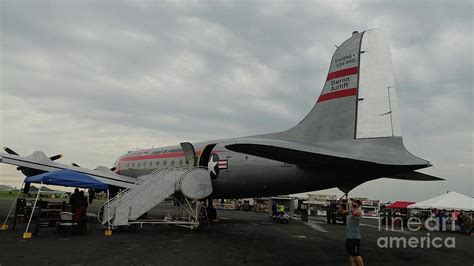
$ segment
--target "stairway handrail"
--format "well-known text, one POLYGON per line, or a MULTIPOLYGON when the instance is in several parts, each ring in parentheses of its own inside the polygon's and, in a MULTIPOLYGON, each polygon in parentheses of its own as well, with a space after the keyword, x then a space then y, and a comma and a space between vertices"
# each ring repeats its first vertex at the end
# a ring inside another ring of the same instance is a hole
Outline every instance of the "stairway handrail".
MULTIPOLYGON (((103 223, 103 220, 100 214, 101 210, 107 208, 113 208, 124 201, 134 196, 138 193, 142 191, 148 186, 145 185, 150 185, 160 180, 169 173, 179 170, 185 170, 178 179, 178 182, 181 183, 182 177, 192 171, 196 169, 208 169, 202 166, 194 167, 184 166, 186 167, 182 167, 162 168, 158 169, 149 174, 145 175, 138 181, 133 185, 117 194, 115 197, 104 202, 98 210, 98 219, 100 223, 103 223), (160 175, 156 176, 157 172, 160 175)), ((109 216, 108 219, 112 219, 109 216)))
MULTIPOLYGON (((185 175, 197 169, 206 169, 207 171, 207 168, 203 167, 179 167, 177 168, 173 168, 173 171, 178 170, 185 170, 176 180, 179 185, 181 185, 182 180, 185 175)), ((146 209, 144 210, 134 211, 136 215, 136 217, 139 217, 149 210, 150 209, 146 209)), ((161 197, 157 198, 156 202, 161 202, 171 195, 162 195, 161 197)), ((176 189, 176 183, 175 185, 175 191, 176 189)), ((158 203, 153 206, 160 204, 158 203)), ((158 181, 158 179, 154 179, 157 181, 158 181)), ((161 179, 161 178, 162 177, 158 178, 161 179)), ((137 193, 133 194, 136 195, 136 194, 137 193)))
POLYGON ((126 197, 122 197, 122 195, 124 195, 129 192, 129 191, 154 180, 156 180, 160 179, 160 177, 164 175, 172 169, 170 168, 161 168, 149 174, 142 176, 142 178, 134 184, 128 188, 120 192, 115 196, 109 200, 109 205, 113 205, 117 200, 128 198, 126 197), (158 172, 163 172, 159 174, 160 175, 155 176, 158 172))
POLYGON ((117 202, 121 202, 120 198, 121 199, 129 198, 127 197, 122 197, 120 196, 124 194, 140 185, 142 185, 145 181, 150 180, 153 178, 149 178, 159 172, 165 172, 161 174, 159 174, 157 179, 170 170, 169 168, 161 168, 154 171, 149 174, 142 176, 143 177, 131 186, 121 191, 115 196, 107 201, 106 201, 99 207, 98 212, 98 220, 101 224, 103 221, 100 217, 100 213, 102 209, 106 207, 108 201, 108 207, 110 208, 115 206, 112 205, 116 205, 117 202))

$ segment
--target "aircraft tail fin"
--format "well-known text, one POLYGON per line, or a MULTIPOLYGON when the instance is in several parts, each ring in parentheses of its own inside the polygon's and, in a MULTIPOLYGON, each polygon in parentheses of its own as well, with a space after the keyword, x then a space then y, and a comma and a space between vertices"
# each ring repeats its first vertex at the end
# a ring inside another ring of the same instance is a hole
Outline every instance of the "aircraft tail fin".
POLYGON ((401 136, 391 59, 389 44, 387 36, 379 30, 368 30, 363 33, 353 32, 352 36, 338 47, 333 55, 327 77, 321 93, 310 113, 297 125, 281 134, 289 138, 309 142, 358 139, 363 138, 390 137, 401 136))

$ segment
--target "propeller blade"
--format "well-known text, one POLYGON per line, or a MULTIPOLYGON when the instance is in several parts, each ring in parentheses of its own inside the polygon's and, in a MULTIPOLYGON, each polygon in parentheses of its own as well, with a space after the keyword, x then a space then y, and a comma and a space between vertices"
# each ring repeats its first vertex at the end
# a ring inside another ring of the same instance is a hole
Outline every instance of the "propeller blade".
POLYGON ((63 157, 63 155, 61 154, 57 154, 59 155, 52 156, 49 158, 53 161, 54 161, 63 157))
MULTIPOLYGON (((15 169, 19 171, 20 171, 26 176, 31 176, 43 173, 46 171, 43 171, 26 167, 19 166, 15 169)), ((19 156, 19 154, 13 150, 7 147, 3 147, 3 149, 6 153, 19 156)), ((63 156, 61 155, 57 155, 50 158, 51 160, 55 160, 60 158, 63 156)))
MULTIPOLYGON (((7 153, 12 155, 16 155, 18 156, 20 155, 13 150, 7 147, 3 147, 3 150, 7 153)), ((16 169, 16 170, 21 171, 24 169, 23 167, 19 166, 16 169)))
POLYGON ((20 155, 11 149, 7 147, 3 147, 4 151, 8 153, 8 154, 15 155, 20 155))

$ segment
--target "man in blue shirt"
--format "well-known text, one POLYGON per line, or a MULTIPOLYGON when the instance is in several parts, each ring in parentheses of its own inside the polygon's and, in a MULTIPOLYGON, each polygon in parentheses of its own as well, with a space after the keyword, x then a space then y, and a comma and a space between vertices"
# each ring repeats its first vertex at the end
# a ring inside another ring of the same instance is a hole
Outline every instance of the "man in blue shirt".
POLYGON ((361 236, 359 227, 359 223, 362 216, 362 212, 360 208, 361 204, 361 200, 351 200, 351 206, 350 210, 343 210, 341 206, 340 212, 347 215, 346 238, 346 249, 349 256, 350 261, 350 265, 355 266, 364 266, 363 260, 359 253, 361 236))

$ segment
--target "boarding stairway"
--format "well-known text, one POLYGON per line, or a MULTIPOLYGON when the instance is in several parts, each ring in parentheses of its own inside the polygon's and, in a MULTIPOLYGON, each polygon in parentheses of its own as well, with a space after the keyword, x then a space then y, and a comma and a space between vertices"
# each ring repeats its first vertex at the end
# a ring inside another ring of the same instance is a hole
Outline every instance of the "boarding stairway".
POLYGON ((130 224, 139 223, 138 218, 176 192, 179 191, 183 194, 186 201, 186 206, 192 218, 185 221, 160 220, 155 223, 172 223, 184 225, 188 224, 194 226, 198 223, 198 214, 197 208, 193 207, 189 200, 197 200, 205 198, 212 193, 212 185, 210 175, 206 168, 198 167, 183 167, 181 168, 162 168, 142 177, 132 186, 122 191, 115 196, 104 203, 99 209, 99 221, 104 225, 109 223, 114 227, 132 225, 130 224))

